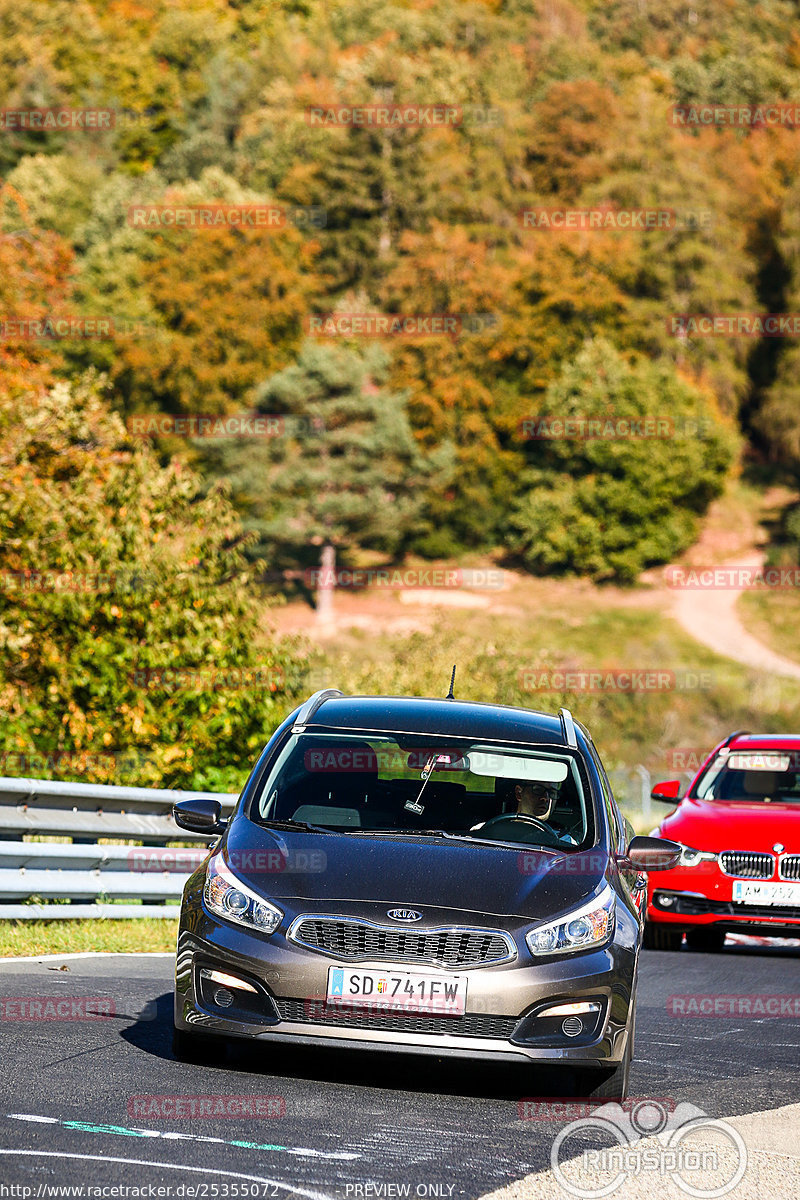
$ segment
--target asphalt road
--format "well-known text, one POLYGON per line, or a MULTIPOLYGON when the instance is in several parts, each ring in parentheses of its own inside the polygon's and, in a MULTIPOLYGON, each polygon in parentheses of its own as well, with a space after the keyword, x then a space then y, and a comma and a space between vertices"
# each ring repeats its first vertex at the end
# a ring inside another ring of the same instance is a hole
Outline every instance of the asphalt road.
MULTIPOLYGON (((172 961, 169 957, 112 956, 0 964, 0 1043, 4 1082, 0 1112, 0 1183, 17 1188, 0 1194, 21 1199, 59 1195, 47 1188, 81 1184, 128 1188, 127 1197, 329 1197, 347 1200, 478 1197, 533 1172, 548 1170, 551 1145, 564 1120, 521 1119, 520 1100, 550 1094, 545 1081, 524 1070, 407 1056, 246 1047, 222 1067, 185 1065, 174 1061, 170 1053, 172 961), (129 1107, 141 1096, 279 1097, 269 1107, 285 1115, 177 1118, 132 1116, 129 1107), (114 1014, 100 1020, 44 1019, 19 1001, 78 999, 107 997, 114 1014)), ((715 1118, 771 1109, 800 1100, 800 1017, 678 1017, 668 1010, 669 996, 771 995, 800 997, 800 947, 738 946, 719 954, 642 952, 632 1096, 691 1101, 715 1118)))

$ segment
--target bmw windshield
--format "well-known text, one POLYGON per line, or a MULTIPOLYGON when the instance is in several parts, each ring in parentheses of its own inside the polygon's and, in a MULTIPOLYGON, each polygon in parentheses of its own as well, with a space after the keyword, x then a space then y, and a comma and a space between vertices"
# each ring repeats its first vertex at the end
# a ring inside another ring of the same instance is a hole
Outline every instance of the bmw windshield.
POLYGON ((784 751, 762 750, 721 754, 709 765, 694 791, 696 798, 720 801, 800 803, 800 754, 796 751, 784 751))

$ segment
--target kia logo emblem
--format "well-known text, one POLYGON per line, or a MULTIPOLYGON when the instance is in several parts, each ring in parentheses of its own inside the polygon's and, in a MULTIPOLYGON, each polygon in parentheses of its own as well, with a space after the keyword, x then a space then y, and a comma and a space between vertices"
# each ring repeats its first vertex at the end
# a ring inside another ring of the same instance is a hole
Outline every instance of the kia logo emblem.
POLYGON ((411 923, 416 922, 422 919, 422 913, 414 910, 403 908, 395 908, 387 911, 387 915, 390 919, 400 922, 411 923))

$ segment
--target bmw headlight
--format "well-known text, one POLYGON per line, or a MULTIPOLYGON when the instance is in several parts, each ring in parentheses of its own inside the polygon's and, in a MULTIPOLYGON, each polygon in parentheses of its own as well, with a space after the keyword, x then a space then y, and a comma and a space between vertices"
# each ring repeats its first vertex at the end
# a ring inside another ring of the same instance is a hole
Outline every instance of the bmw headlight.
POLYGON ((536 956, 561 953, 599 947, 609 940, 613 932, 616 896, 612 889, 607 885, 599 895, 572 912, 554 921, 539 925, 527 933, 526 940, 529 950, 536 956))
POLYGON ((225 919, 265 934, 270 935, 278 928, 284 913, 263 898, 258 896, 237 879, 224 862, 221 854, 217 854, 209 860, 203 894, 206 906, 212 913, 225 919))
POLYGON ((681 856, 678 865, 686 867, 693 867, 697 865, 701 862, 716 861, 718 855, 714 852, 708 852, 695 849, 682 844, 681 856))

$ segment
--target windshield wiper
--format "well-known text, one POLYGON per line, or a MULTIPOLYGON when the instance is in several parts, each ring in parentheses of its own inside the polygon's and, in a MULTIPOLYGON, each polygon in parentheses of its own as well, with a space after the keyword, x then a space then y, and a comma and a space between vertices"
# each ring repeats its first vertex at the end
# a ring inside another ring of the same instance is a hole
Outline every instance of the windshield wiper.
POLYGON ((325 833, 335 832, 332 829, 312 824, 302 821, 297 821, 290 819, 283 820, 270 820, 262 821, 261 825, 269 829, 283 829, 297 831, 325 833))

